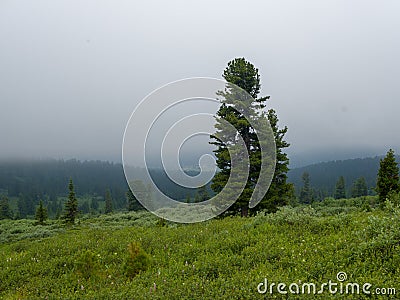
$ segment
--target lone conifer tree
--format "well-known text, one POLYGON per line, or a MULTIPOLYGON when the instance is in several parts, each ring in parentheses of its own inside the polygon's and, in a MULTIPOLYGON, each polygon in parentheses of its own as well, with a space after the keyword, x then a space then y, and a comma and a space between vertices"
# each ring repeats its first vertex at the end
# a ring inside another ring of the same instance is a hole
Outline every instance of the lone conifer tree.
MULTIPOLYGON (((224 127, 221 118, 233 125, 243 139, 249 155, 250 168, 246 186, 236 202, 229 209, 234 212, 240 211, 242 216, 248 216, 249 201, 259 176, 261 165, 261 157, 260 142, 254 129, 246 118, 242 112, 246 111, 248 115, 257 116, 263 115, 265 106, 265 102, 270 96, 259 97, 260 87, 261 87, 259 74, 254 65, 242 58, 236 58, 228 63, 227 67, 223 73, 223 77, 226 81, 239 87, 252 96, 253 100, 247 99, 242 101, 235 99, 228 103, 223 102, 217 113, 217 121, 216 128, 224 127)), ((287 204, 292 188, 286 181, 289 161, 287 155, 281 150, 289 146, 283 139, 288 128, 278 129, 278 119, 274 110, 270 109, 266 114, 274 134, 277 153, 275 171, 269 191, 255 209, 266 209, 269 211, 275 211, 278 206, 287 204)), ((210 137, 216 141, 210 142, 218 147, 215 151, 217 165, 220 171, 213 177, 211 188, 218 193, 223 189, 229 178, 231 169, 230 158, 227 146, 215 136, 210 137)), ((235 136, 234 136, 230 143, 236 144, 235 136)))
POLYGON ((396 192, 400 192, 399 173, 399 168, 395 158, 394 152, 391 148, 387 153, 386 157, 380 160, 380 167, 378 173, 377 183, 376 190, 379 196, 379 201, 381 204, 385 201, 387 196, 391 191, 396 192))
POLYGON ((0 203, 0 220, 3 219, 10 219, 12 214, 10 208, 7 196, 1 196, 0 203))
POLYGON ((111 193, 109 189, 107 189, 105 193, 105 213, 108 214, 106 213, 111 213, 113 211, 112 202, 112 198, 111 193))
POLYGON ((135 195, 132 192, 130 188, 129 187, 126 193, 127 205, 128 211, 135 211, 143 209, 142 205, 140 203, 137 199, 135 195))
POLYGON ((40 225, 44 225, 46 220, 48 216, 47 214, 47 210, 43 205, 42 199, 39 203, 39 205, 36 211, 35 218, 36 219, 38 224, 40 225))
POLYGON ((351 192, 351 196, 355 198, 355 197, 359 197, 368 195, 368 190, 366 182, 364 177, 359 177, 353 184, 353 186, 351 192))
POLYGON ((313 192, 310 185, 310 176, 308 172, 304 172, 302 175, 303 186, 301 189, 299 199, 301 204, 302 203, 307 204, 311 204, 313 201, 313 192))
POLYGON ((71 177, 70 178, 68 187, 69 191, 68 199, 66 203, 65 204, 65 212, 64 217, 65 223, 71 225, 75 223, 75 220, 78 213, 78 201, 75 195, 73 182, 71 177))
POLYGON ((345 185, 345 181, 343 176, 340 176, 336 184, 335 193, 334 198, 337 199, 341 199, 346 198, 346 192, 345 185))

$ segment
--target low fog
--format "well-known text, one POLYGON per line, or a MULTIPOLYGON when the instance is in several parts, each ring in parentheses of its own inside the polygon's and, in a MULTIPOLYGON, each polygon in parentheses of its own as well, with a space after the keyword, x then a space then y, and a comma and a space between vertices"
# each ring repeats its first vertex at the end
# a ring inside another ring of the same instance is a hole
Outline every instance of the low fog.
MULTIPOLYGON (((381 155, 390 147, 400 151, 400 142, 398 138, 400 103, 398 99, 400 92, 400 34, 400 1, 246 1, 201 1, 197 2, 177 1, 40 1, 1 1, 0 6, 0 137, 1 143, 0 158, 70 158, 121 161, 122 138, 126 124, 135 106, 148 94, 166 83, 184 78, 200 76, 220 78, 228 61, 236 57, 245 57, 260 70, 262 86, 261 95, 272 95, 267 107, 277 110, 281 126, 288 126, 287 140, 292 144, 288 151, 293 167, 324 160, 381 155)), ((198 145, 192 145, 193 149, 209 149, 206 139, 199 139, 198 145)))

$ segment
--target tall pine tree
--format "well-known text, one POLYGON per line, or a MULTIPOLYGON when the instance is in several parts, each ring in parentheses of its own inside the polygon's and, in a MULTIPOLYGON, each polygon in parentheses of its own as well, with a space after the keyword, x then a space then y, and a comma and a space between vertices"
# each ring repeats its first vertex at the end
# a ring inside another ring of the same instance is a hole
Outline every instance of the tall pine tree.
POLYGON ((47 211, 47 207, 46 209, 43 205, 43 201, 41 200, 40 199, 39 205, 36 210, 35 218, 38 224, 40 225, 44 225, 46 220, 48 216, 47 211))
POLYGON ((308 172, 304 172, 302 175, 303 186, 300 191, 299 199, 300 203, 309 204, 311 204, 313 201, 313 193, 312 189, 310 185, 310 176, 308 172))
POLYGON ((11 219, 12 215, 12 213, 9 204, 8 197, 4 195, 2 195, 0 201, 0 220, 3 219, 11 219))
POLYGON ((26 218, 27 216, 27 204, 26 197, 21 193, 19 193, 17 202, 17 206, 19 213, 19 217, 22 218, 26 218))
POLYGON ((108 214, 106 213, 111 213, 113 211, 112 198, 111 193, 109 189, 107 189, 105 193, 105 213, 108 214))
POLYGON ((135 211, 143 209, 142 205, 140 203, 132 192, 130 188, 129 187, 126 193, 127 207, 128 211, 135 211))
POLYGON ((72 178, 70 178, 68 187, 69 191, 68 199, 66 203, 65 204, 65 208, 64 219, 66 224, 73 225, 77 216, 78 212, 78 201, 75 195, 74 187, 73 183, 72 178))
POLYGON ((346 194, 345 181, 343 176, 340 176, 336 184, 334 198, 337 199, 341 199, 346 198, 346 194))
POLYGON ((368 195, 368 190, 366 182, 364 177, 359 177, 353 184, 353 186, 351 191, 351 195, 353 198, 358 197, 360 197, 368 195))
POLYGON ((384 159, 380 159, 380 167, 378 173, 377 183, 376 190, 379 196, 379 201, 382 205, 386 199, 390 191, 396 192, 396 193, 400 191, 399 174, 399 168, 395 158, 394 151, 390 149, 384 159))
MULTIPOLYGON (((243 191, 236 202, 231 206, 229 210, 235 212, 240 211, 242 216, 247 216, 249 211, 249 201, 259 176, 261 165, 261 154, 260 143, 254 130, 242 112, 246 111, 247 115, 257 116, 261 115, 265 106, 265 102, 270 96, 259 97, 260 87, 261 87, 259 74, 254 65, 242 58, 236 58, 228 63, 227 67, 223 73, 223 77, 226 81, 239 87, 252 96, 251 100, 246 99, 241 102, 236 99, 229 103, 223 102, 217 114, 217 129, 223 126, 220 119, 226 120, 235 127, 238 132, 243 139, 249 155, 250 165, 249 174, 246 185, 243 191)), ((275 211, 278 206, 287 204, 289 195, 292 191, 292 186, 286 182, 286 174, 288 170, 288 160, 287 155, 281 150, 289 146, 283 139, 288 128, 279 129, 278 124, 278 119, 274 110, 270 109, 267 113, 267 115, 275 137, 277 155, 275 173, 269 191, 259 204, 255 209, 266 209, 269 211, 275 211)), ((213 177, 211 187, 217 194, 223 189, 229 178, 231 169, 230 158, 227 146, 215 136, 212 135, 213 142, 210 142, 218 147, 215 151, 217 165, 220 171, 213 177)), ((231 142, 235 143, 235 136, 231 142)))

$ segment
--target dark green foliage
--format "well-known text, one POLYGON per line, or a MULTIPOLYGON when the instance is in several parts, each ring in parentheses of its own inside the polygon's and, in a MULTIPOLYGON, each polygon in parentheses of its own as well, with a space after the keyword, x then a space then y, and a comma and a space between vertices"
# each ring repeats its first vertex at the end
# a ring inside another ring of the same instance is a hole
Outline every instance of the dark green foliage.
POLYGON ((84 214, 88 214, 90 211, 90 209, 88 201, 84 201, 83 203, 79 205, 78 209, 80 213, 84 214))
POLYGON ((270 97, 258 98, 260 90, 261 85, 260 82, 260 76, 258 72, 258 69, 254 67, 254 65, 247 61, 243 58, 237 58, 227 63, 229 64, 223 73, 223 77, 226 81, 234 84, 238 86, 244 90, 248 93, 261 104, 264 105, 264 102, 270 97))
POLYGON ((365 179, 364 177, 359 177, 353 184, 353 186, 351 191, 351 195, 354 199, 356 197, 367 196, 368 194, 368 190, 365 179))
POLYGON ((109 189, 107 189, 105 193, 105 198, 104 196, 105 202, 105 213, 108 214, 106 213, 111 213, 113 211, 112 198, 111 193, 109 189))
POLYGON ((340 176, 336 184, 335 192, 334 197, 336 199, 341 199, 346 198, 346 192, 345 181, 343 176, 340 176))
POLYGON ((371 207, 370 203, 367 201, 365 201, 363 202, 361 207, 362 211, 366 212, 370 212, 372 208, 371 207))
POLYGON ((146 208, 152 210, 156 204, 154 201, 153 192, 153 188, 150 183, 146 186, 141 180, 135 180, 130 183, 130 188, 134 191, 136 196, 134 197, 135 201, 135 206, 138 210, 142 208, 141 204, 137 198, 144 202, 146 204, 146 208))
POLYGON ((12 213, 9 205, 8 198, 7 196, 3 195, 1 195, 0 202, 0 220, 3 219, 9 219, 12 217, 12 213))
POLYGON ((77 216, 78 212, 78 201, 75 195, 74 187, 72 179, 69 180, 68 191, 69 189, 68 199, 65 205, 64 220, 66 224, 73 225, 77 216))
POLYGON ((136 198, 134 194, 132 192, 130 188, 129 188, 126 193, 127 207, 128 211, 136 211, 144 208, 142 206, 140 203, 136 198))
POLYGON ((36 211, 35 218, 38 224, 40 225, 44 225, 47 218, 48 217, 47 212, 47 207, 46 209, 43 205, 43 201, 42 200, 39 202, 39 206, 38 206, 36 211))
POLYGON ((279 120, 276 113, 273 109, 269 109, 267 115, 268 119, 273 131, 276 145, 276 162, 274 175, 269 190, 257 209, 265 209, 270 212, 275 212, 278 207, 286 205, 295 197, 293 184, 287 182, 287 173, 289 170, 289 159, 286 153, 282 151, 291 145, 285 141, 284 137, 288 129, 285 125, 281 130, 278 125, 279 120))
MULTIPOLYGON (((265 106, 265 102, 269 97, 258 97, 260 90, 260 77, 257 69, 249 62, 242 58, 238 58, 229 62, 227 68, 223 71, 223 76, 225 80, 238 86, 250 94, 254 98, 250 99, 241 97, 235 97, 235 94, 223 93, 225 99, 217 113, 217 118, 216 130, 230 132, 225 128, 221 119, 227 121, 234 126, 243 139, 249 155, 250 165, 250 171, 246 186, 236 202, 230 207, 230 211, 235 212, 240 211, 242 216, 248 216, 248 205, 253 190, 259 176, 261 166, 260 143, 254 130, 242 112, 255 118, 260 118, 265 117, 261 112, 265 106)), ((265 209, 272 211, 276 210, 277 206, 286 204, 291 190, 291 185, 286 184, 286 173, 288 169, 288 158, 281 150, 289 145, 283 139, 288 128, 278 129, 278 119, 274 110, 270 109, 267 115, 274 133, 277 147, 277 160, 275 174, 270 188, 266 196, 257 207, 256 210, 265 209)), ((217 165, 220 171, 214 176, 211 186, 214 192, 218 193, 223 189, 227 182, 230 175, 231 167, 230 162, 231 158, 226 144, 219 140, 216 136, 212 135, 213 142, 210 142, 218 147, 215 151, 217 165)), ((237 144, 236 136, 227 134, 229 142, 233 145, 237 144)))
POLYGON ((28 204, 26 200, 25 196, 20 193, 18 197, 17 204, 17 206, 20 218, 26 218, 28 214, 27 204, 28 206, 28 204))
POLYGON ((142 249, 140 244, 136 242, 131 242, 128 246, 128 250, 129 256, 125 259, 124 266, 124 271, 125 275, 132 278, 138 274, 142 271, 146 271, 147 269, 150 265, 150 258, 148 254, 142 249))
POLYGON ((299 202, 302 203, 307 204, 311 204, 313 201, 313 193, 312 189, 310 185, 310 176, 308 172, 304 172, 302 176, 303 183, 303 187, 301 189, 299 198, 299 202))
POLYGON ((99 206, 99 205, 97 197, 92 197, 90 204, 90 206, 91 210, 96 211, 98 210, 99 206))
POLYGON ((394 154, 394 152, 391 148, 387 153, 386 157, 380 160, 380 167, 378 171, 377 183, 376 190, 379 196, 379 200, 383 204, 390 191, 396 192, 396 193, 400 191, 399 174, 399 169, 394 154))

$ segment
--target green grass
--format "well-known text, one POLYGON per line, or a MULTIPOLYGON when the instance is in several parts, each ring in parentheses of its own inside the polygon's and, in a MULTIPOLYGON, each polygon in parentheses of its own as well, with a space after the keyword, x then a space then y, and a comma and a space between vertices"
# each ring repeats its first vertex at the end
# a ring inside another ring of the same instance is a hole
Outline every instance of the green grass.
MULTIPOLYGON (((121 213, 95 218, 80 219, 80 224, 67 229, 54 220, 48 226, 35 226, 28 220, 0 222, 1 241, 0 248, 0 298, 7 299, 242 299, 289 298, 278 293, 259 295, 256 286, 267 277, 268 282, 298 283, 311 282, 318 284, 329 281, 337 282, 336 273, 345 271, 348 277, 346 282, 371 283, 373 287, 393 287, 400 292, 398 280, 400 273, 400 211, 396 208, 364 212, 359 209, 342 212, 336 210, 300 206, 295 208, 284 208, 272 215, 261 214, 249 218, 231 217, 216 219, 199 224, 183 225, 167 223, 167 226, 157 226, 157 218, 147 213, 121 213), (127 245, 133 241, 145 263, 138 259, 131 265, 140 271, 129 277, 125 271, 127 264, 133 256, 127 245)), ((363 299, 363 295, 331 295, 327 291, 321 295, 290 295, 290 299, 363 299)))

